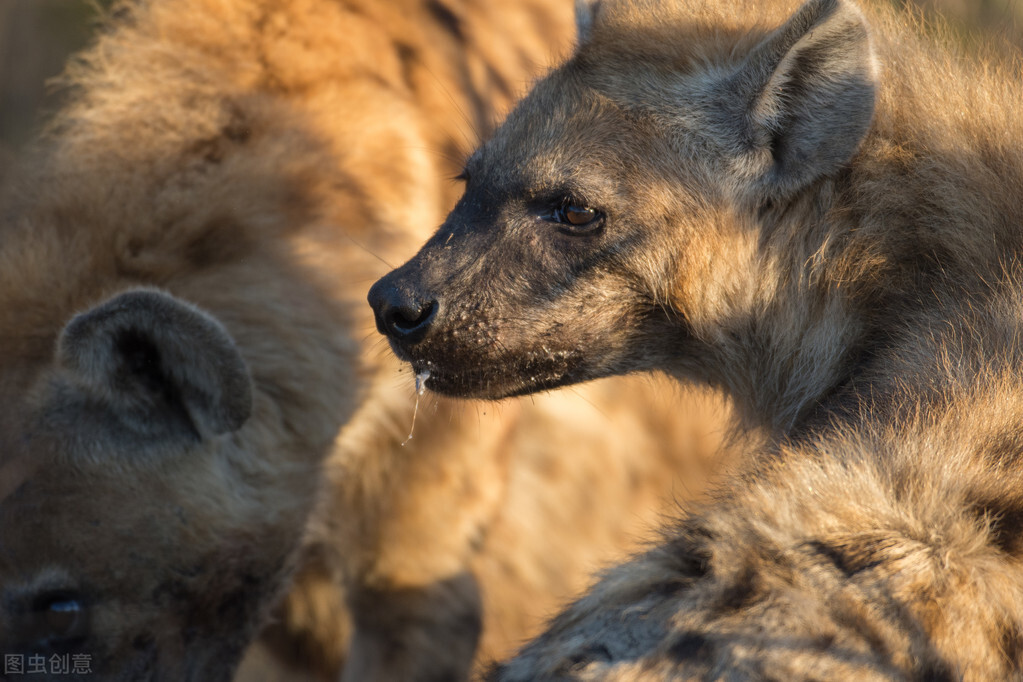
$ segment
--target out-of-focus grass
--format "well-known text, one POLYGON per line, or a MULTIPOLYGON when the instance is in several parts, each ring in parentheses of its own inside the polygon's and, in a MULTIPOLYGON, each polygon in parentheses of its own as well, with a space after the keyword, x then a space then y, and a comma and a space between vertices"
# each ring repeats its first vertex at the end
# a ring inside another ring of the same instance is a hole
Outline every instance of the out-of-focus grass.
POLYGON ((931 29, 956 42, 968 52, 990 53, 992 49, 996 52, 1004 50, 1018 52, 1023 45, 1023 0, 888 0, 898 7, 914 7, 920 11, 931 29))
POLYGON ((979 30, 998 34, 1016 42, 1023 36, 1023 0, 893 0, 895 4, 903 6, 913 4, 920 6, 927 12, 939 12, 954 24, 958 24, 962 29, 972 31, 979 30))

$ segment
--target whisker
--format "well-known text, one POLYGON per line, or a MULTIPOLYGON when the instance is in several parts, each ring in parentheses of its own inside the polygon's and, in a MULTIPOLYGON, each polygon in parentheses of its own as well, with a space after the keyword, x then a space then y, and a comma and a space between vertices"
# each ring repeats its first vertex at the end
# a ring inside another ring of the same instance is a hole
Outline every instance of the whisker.
POLYGON ((396 266, 370 248, 345 232, 344 237, 348 239, 358 247, 381 262, 392 270, 396 268, 396 266))

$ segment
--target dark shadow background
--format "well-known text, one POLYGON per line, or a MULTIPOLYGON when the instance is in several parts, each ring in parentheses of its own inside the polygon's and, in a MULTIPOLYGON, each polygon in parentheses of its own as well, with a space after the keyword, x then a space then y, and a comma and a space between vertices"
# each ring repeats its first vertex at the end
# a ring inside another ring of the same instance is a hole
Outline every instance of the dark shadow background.
POLYGON ((0 153, 17 151, 31 136, 45 113, 59 104, 46 82, 60 73, 68 56, 85 45, 103 9, 111 4, 111 0, 0 0, 0 153))

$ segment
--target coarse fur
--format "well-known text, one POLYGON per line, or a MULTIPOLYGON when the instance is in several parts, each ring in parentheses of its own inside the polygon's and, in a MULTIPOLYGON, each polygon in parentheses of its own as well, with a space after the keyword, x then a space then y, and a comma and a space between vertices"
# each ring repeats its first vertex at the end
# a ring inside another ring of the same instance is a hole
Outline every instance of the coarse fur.
POLYGON ((866 413, 856 425, 843 424, 798 443, 789 442, 761 455, 751 469, 715 492, 713 501, 665 530, 664 541, 651 551, 609 571, 586 595, 553 620, 546 632, 487 678, 507 682, 542 680, 701 680, 724 679, 805 680, 1023 680, 1023 436, 1019 427, 1023 414, 1023 347, 1019 344, 1020 296, 995 293, 986 309, 959 307, 963 321, 985 334, 965 339, 949 328, 922 339, 915 351, 935 359, 929 392, 909 384, 893 398, 900 417, 886 422, 866 413))
POLYGON ((369 299, 394 350, 443 393, 496 398, 651 368, 720 388, 734 400, 742 423, 769 433, 766 443, 748 448, 760 463, 722 489, 712 505, 685 518, 658 549, 613 571, 493 677, 497 679, 1018 679, 1022 572, 1016 542, 1020 470, 1020 257, 1023 253, 1023 96, 1015 54, 969 58, 922 29, 915 17, 884 6, 859 6, 847 0, 773 1, 604 0, 580 4, 582 37, 575 54, 537 86, 466 164, 467 194, 415 258, 374 285, 369 299))
POLYGON ((411 381, 372 336, 364 289, 439 222, 460 188, 447 180, 540 63, 552 56, 570 24, 571 4, 529 0, 495 3, 452 0, 165 0, 116 4, 95 43, 68 66, 69 99, 36 146, 9 175, 0 224, 0 653, 88 655, 89 675, 39 674, 37 679, 229 680, 248 645, 269 625, 242 676, 254 680, 275 666, 302 679, 462 679, 479 651, 495 657, 535 629, 542 614, 584 584, 593 569, 622 551, 676 491, 672 472, 691 463, 691 490, 700 486, 698 451, 713 452, 713 426, 674 419, 676 396, 644 383, 613 384, 496 411, 425 395, 408 445, 415 401, 411 381), (616 402, 625 394, 636 394, 635 407, 616 402))

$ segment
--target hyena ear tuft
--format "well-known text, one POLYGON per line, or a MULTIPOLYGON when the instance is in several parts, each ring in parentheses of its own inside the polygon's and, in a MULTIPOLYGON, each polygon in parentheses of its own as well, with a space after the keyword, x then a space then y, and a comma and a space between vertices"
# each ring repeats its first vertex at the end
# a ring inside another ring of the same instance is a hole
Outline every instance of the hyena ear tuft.
POLYGON ((575 0, 575 13, 577 32, 577 47, 585 44, 590 38, 597 13, 602 0, 575 0))
POLYGON ((99 407, 87 408, 97 424, 101 422, 150 446, 204 438, 238 430, 250 416, 253 401, 251 376, 231 336, 216 319, 190 304, 158 290, 138 289, 124 292, 74 317, 65 327, 58 341, 57 360, 82 400, 76 404, 99 407))
POLYGON ((787 195, 837 171, 852 158, 870 127, 875 107, 877 67, 867 24, 859 9, 847 0, 809 0, 781 27, 754 48, 728 86, 741 97, 739 120, 748 170, 754 175, 754 183, 771 195, 787 195))

